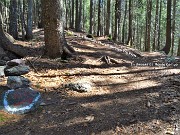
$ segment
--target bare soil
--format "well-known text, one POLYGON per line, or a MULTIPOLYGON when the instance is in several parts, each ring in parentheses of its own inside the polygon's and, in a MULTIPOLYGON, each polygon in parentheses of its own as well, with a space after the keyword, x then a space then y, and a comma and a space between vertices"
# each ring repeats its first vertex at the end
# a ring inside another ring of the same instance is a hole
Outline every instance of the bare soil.
MULTIPOLYGON (((110 47, 113 43, 103 38, 97 38, 95 42, 81 37, 83 33, 76 33, 76 36, 70 35, 66 37, 69 44, 73 46, 78 54, 72 60, 48 59, 36 54, 23 58, 32 69, 32 71, 24 76, 31 80, 33 88, 41 92, 44 104, 34 111, 23 115, 14 115, 8 114, 2 110, 0 112, 0 134, 3 135, 74 135, 132 135, 136 134, 141 135, 160 135, 171 134, 180 135, 180 63, 178 58, 171 66, 164 65, 166 56, 165 56, 160 53, 141 53, 143 57, 134 57, 129 55, 128 51, 136 54, 137 52, 123 45, 115 46, 116 47, 125 50, 123 51, 119 51, 110 47), (82 82, 91 82, 93 86, 91 92, 81 93, 64 88, 64 84, 77 81, 82 82), (117 61, 114 63, 108 59, 103 60, 103 56, 117 61)), ((27 42, 25 45, 42 49, 44 45, 43 38, 43 31, 35 31, 36 37, 32 42, 27 42)), ((6 77, 4 78, 0 78, 0 89, 1 96, 4 91, 8 89, 6 86, 6 77)), ((20 43, 24 45, 24 41, 20 43)))

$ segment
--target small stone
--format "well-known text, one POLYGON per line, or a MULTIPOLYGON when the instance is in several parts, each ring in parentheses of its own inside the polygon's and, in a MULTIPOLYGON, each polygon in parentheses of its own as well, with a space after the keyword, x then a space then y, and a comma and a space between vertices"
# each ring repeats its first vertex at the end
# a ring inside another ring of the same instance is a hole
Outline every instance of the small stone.
POLYGON ((30 86, 30 80, 21 76, 9 76, 7 80, 7 86, 12 89, 23 88, 25 88, 30 86))
POLYGON ((87 120, 88 122, 92 122, 94 120, 94 116, 88 116, 84 119, 87 120))
POLYGON ((6 66, 0 66, 0 77, 5 76, 4 70, 6 66))
POLYGON ((168 129, 164 132, 169 135, 174 135, 175 133, 174 128, 166 128, 168 129))
POLYGON ((30 67, 29 66, 25 66, 19 65, 20 66, 15 66, 13 67, 7 66, 4 70, 6 76, 18 76, 26 74, 30 72, 30 67))
POLYGON ((0 60, 0 66, 5 66, 6 65, 6 61, 2 60, 0 60))
POLYGON ((173 102, 177 103, 178 101, 178 99, 173 99, 173 102))
POLYGON ((46 106, 46 103, 42 102, 41 104, 40 102, 40 106, 46 106))
POLYGON ((30 135, 31 133, 32 132, 28 131, 24 134, 26 135, 30 135))
POLYGON ((150 108, 151 104, 148 100, 147 105, 148 108, 149 106, 150 108))
POLYGON ((78 92, 90 92, 92 88, 92 84, 91 84, 87 82, 82 82, 78 83, 70 83, 65 85, 65 87, 71 90, 77 91, 78 92))
POLYGON ((6 64, 9 66, 12 66, 25 65, 25 61, 21 59, 14 59, 10 61, 9 60, 6 64))

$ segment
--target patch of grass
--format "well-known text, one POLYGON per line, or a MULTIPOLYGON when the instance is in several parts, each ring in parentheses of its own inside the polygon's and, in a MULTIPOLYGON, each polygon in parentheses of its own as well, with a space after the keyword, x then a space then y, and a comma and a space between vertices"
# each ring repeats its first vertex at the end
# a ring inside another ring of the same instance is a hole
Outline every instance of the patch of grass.
POLYGON ((41 88, 41 85, 38 83, 37 82, 35 86, 37 89, 41 88))
POLYGON ((0 114, 0 123, 5 121, 6 120, 4 116, 5 115, 0 114))

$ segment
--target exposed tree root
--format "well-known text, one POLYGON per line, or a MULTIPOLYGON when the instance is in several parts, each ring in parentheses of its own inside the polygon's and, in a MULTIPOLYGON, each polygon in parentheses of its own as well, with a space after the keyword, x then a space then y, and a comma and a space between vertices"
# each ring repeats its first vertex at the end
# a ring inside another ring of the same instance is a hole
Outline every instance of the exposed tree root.
POLYGON ((99 60, 104 62, 109 65, 114 64, 119 64, 119 62, 118 61, 114 59, 109 56, 102 56, 99 60))

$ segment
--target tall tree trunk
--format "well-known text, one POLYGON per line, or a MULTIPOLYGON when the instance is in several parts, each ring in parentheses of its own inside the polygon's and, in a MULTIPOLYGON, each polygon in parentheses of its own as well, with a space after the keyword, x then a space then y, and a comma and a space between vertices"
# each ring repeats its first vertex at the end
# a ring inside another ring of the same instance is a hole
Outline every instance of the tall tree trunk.
POLYGON ((55 58, 59 57, 64 58, 66 57, 63 55, 67 55, 71 56, 74 51, 71 47, 67 45, 67 43, 65 39, 64 30, 64 21, 65 21, 63 17, 63 1, 61 0, 53 0, 53 2, 49 0, 44 0, 43 2, 44 22, 44 26, 45 44, 45 54, 51 58, 55 58))
POLYGON ((118 40, 120 34, 120 30, 118 29, 120 29, 120 25, 121 13, 121 0, 116 0, 115 7, 115 24, 114 35, 113 40, 116 41, 118 40))
POLYGON ((98 23, 97 36, 101 36, 101 9, 102 11, 101 7, 101 3, 102 5, 101 0, 99 0, 98 5, 98 23))
POLYGON ((74 26, 74 0, 70 0, 72 1, 72 5, 71 16, 72 16, 71 21, 70 28, 72 28, 73 30, 74 26))
POLYGON ((150 42, 151 44, 151 37, 150 39, 151 34, 150 36, 151 30, 151 19, 152 5, 152 0, 147 0, 147 10, 146 25, 146 31, 145 46, 145 51, 149 52, 151 48, 150 42))
POLYGON ((82 0, 76 0, 76 18, 75 25, 75 29, 77 32, 81 32, 81 18, 82 10, 81 12, 82 8, 82 0))
POLYGON ((4 40, 5 39, 6 39, 3 29, 3 24, 2 15, 0 11, 0 44, 1 42, 0 47, 0 59, 3 60, 4 58, 5 56, 6 58, 6 54, 3 48, 4 40))
POLYGON ((38 26, 38 1, 37 0, 33 0, 34 5, 33 3, 34 7, 33 5, 33 15, 34 27, 37 28, 38 26))
POLYGON ((158 32, 157 43, 158 41, 157 46, 157 50, 160 50, 160 45, 161 31, 161 19, 162 13, 161 15, 162 11, 162 2, 164 1, 160 0, 160 6, 159 15, 158 28, 158 32))
POLYGON ((28 7, 27 22, 26 35, 26 39, 29 40, 31 40, 33 37, 33 32, 32 34, 33 27, 32 29, 33 24, 33 20, 31 19, 33 19, 32 14, 33 16, 33 0, 27 0, 28 2, 28 7))
POLYGON ((89 26, 90 24, 89 29, 89 33, 92 34, 93 32, 93 19, 94 21, 93 14, 93 0, 90 0, 90 19, 89 17, 90 21, 90 22, 89 26))
POLYGON ((156 0, 156 13, 155 18, 154 31, 154 38, 152 48, 153 51, 155 51, 157 42, 157 31, 158 21, 159 7, 159 0, 156 0))
POLYGON ((110 33, 110 22, 111 8, 111 0, 107 0, 107 7, 106 20, 106 28, 105 35, 109 35, 110 33))
POLYGON ((65 4, 66 8, 65 17, 66 18, 65 23, 65 29, 68 29, 68 22, 69 16, 68 18, 69 12, 69 6, 68 8, 69 3, 68 0, 65 0, 65 4))
POLYGON ((132 0, 129 0, 129 25, 128 36, 128 40, 127 44, 131 46, 132 46, 132 0))
POLYGON ((177 56, 180 56, 180 37, 179 35, 178 46, 177 56))
POLYGON ((50 57, 50 58, 54 58, 61 57, 61 56, 63 52, 63 45, 65 44, 64 29, 64 24, 62 18, 63 20, 62 13, 62 4, 60 0, 53 0, 53 2, 49 0, 43 0, 43 4, 44 4, 43 8, 44 16, 44 25, 45 45, 46 55, 50 57))
POLYGON ((45 0, 40 0, 40 4, 39 15, 38 28, 44 28, 44 21, 43 8, 43 1, 45 0))
POLYGON ((19 0, 18 2, 20 9, 19 8, 20 14, 20 18, 21 26, 22 36, 22 40, 25 40, 25 28, 24 21, 25 23, 23 11, 24 6, 23 8, 23 4, 22 0, 19 0))
POLYGON ((166 44, 164 48, 161 50, 164 51, 167 55, 170 51, 171 47, 171 5, 172 1, 171 0, 167 0, 167 18, 166 22, 167 20, 166 25, 166 44))
POLYGON ((125 11, 123 20, 122 33, 122 43, 125 43, 125 26, 126 22, 127 8, 127 1, 125 1, 125 11))
POLYGON ((115 7, 115 22, 114 33, 113 40, 116 41, 117 40, 118 28, 118 12, 119 8, 118 10, 119 0, 116 0, 115 7))
POLYGON ((175 54, 174 53, 174 40, 175 32, 175 28, 176 20, 175 22, 176 12, 176 0, 173 0, 173 19, 171 20, 173 20, 172 24, 173 22, 172 27, 172 42, 171 55, 175 54))
POLYGON ((18 19, 17 7, 18 3, 17 5, 17 0, 10 0, 10 13, 9 18, 10 16, 9 21, 10 19, 9 30, 9 34, 16 39, 18 39, 18 29, 17 25, 18 21, 17 23, 18 19))

